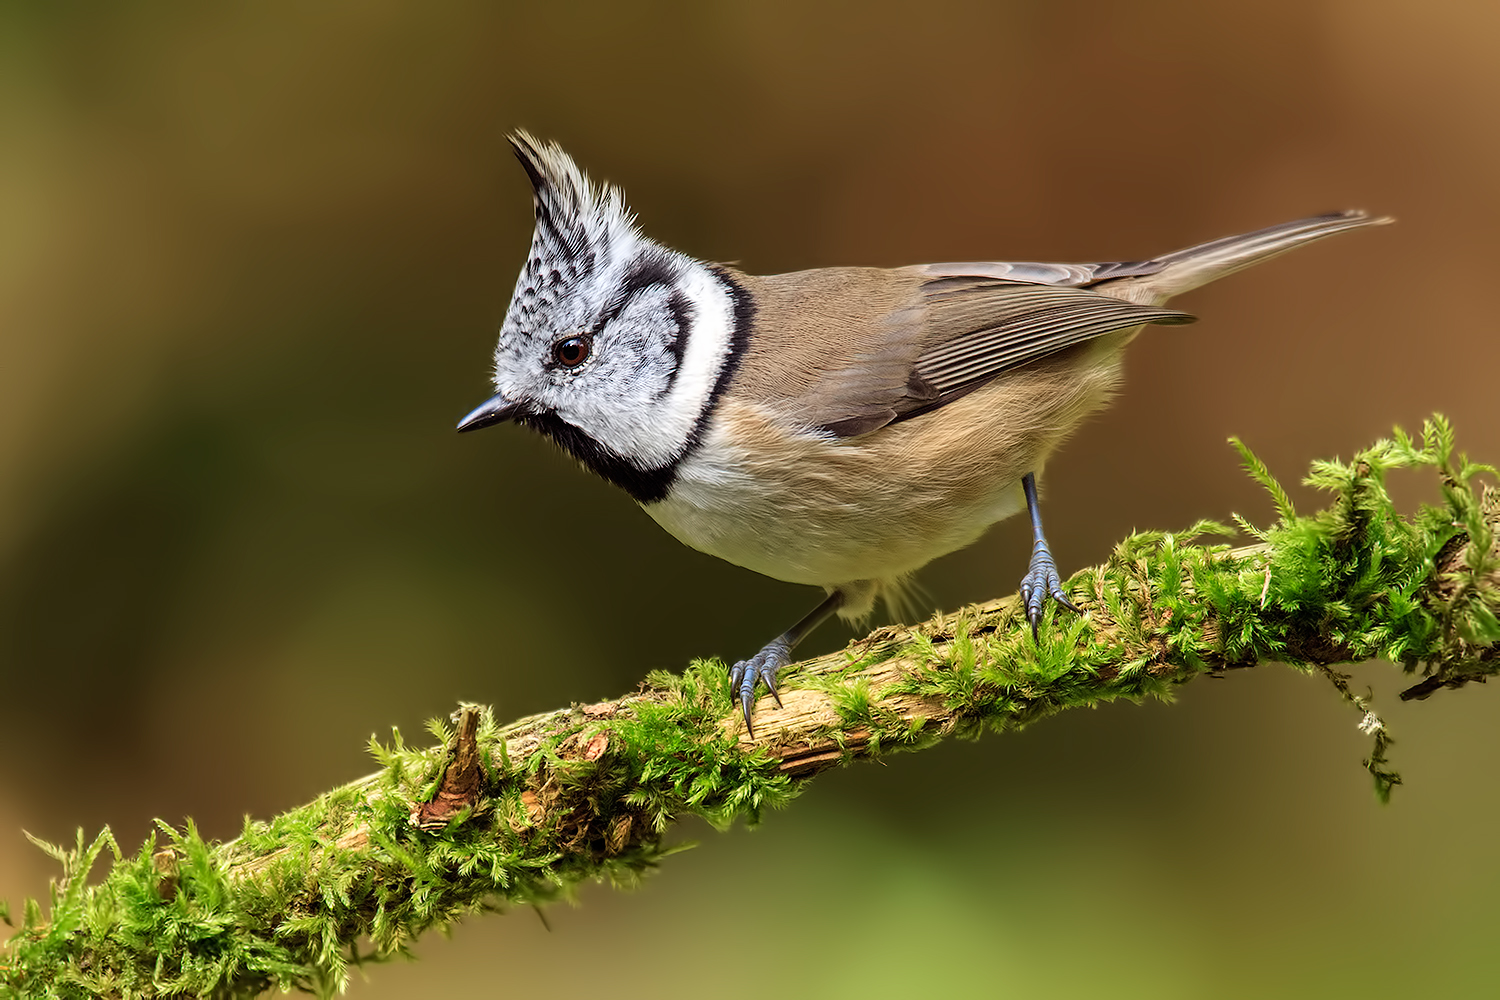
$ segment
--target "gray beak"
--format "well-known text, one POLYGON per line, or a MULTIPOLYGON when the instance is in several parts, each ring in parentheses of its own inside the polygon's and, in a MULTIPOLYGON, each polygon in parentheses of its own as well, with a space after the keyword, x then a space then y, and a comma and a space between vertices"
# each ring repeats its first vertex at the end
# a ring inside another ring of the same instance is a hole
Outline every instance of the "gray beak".
POLYGON ((484 402, 469 413, 457 424, 457 431, 466 432, 490 426, 510 420, 520 408, 520 404, 497 394, 484 402))

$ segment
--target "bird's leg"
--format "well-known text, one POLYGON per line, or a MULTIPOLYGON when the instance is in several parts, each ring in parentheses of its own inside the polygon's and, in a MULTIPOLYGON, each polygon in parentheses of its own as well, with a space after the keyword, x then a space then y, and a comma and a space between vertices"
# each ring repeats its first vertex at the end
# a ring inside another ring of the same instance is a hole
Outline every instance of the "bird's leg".
POLYGON ((1038 631, 1046 599, 1049 596, 1065 608, 1076 612, 1081 610, 1071 602, 1062 589, 1062 582, 1043 532, 1036 489, 1034 473, 1028 473, 1021 480, 1033 529, 1034 543, 1029 568, 1022 581, 1019 592, 1033 632, 1034 641, 1039 641, 1038 631))
POLYGON ((844 601, 843 591, 835 590, 815 608, 784 633, 769 643, 753 657, 736 662, 730 672, 731 691, 739 696, 749 735, 754 735, 751 717, 755 689, 762 679, 780 708, 781 702, 776 686, 777 672, 790 663, 792 650, 810 633, 837 611, 844 601))

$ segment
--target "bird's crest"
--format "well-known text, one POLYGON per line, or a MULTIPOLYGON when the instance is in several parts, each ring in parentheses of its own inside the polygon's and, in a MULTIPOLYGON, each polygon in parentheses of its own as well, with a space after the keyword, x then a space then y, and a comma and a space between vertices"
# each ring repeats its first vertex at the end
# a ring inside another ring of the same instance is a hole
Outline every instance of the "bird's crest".
POLYGON ((536 222, 535 244, 555 259, 576 259, 590 251, 632 241, 637 235, 635 220, 618 188, 610 185, 595 185, 558 144, 539 140, 524 130, 517 130, 508 137, 533 187, 536 222))

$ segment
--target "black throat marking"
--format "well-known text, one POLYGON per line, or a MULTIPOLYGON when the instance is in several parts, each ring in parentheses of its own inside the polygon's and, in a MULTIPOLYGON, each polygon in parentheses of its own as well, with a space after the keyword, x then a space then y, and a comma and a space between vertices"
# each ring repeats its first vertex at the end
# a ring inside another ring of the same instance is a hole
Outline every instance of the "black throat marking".
MULTIPOLYGON (((661 466, 648 468, 604 445, 580 429, 551 412, 519 415, 517 422, 546 435, 592 472, 626 491, 640 504, 647 505, 665 500, 675 482, 681 462, 699 448, 709 420, 740 365, 754 320, 754 304, 749 294, 725 268, 709 264, 709 269, 731 297, 732 307, 728 346, 712 389, 693 424, 693 430, 679 452, 661 466)), ((653 286, 669 284, 675 275, 651 262, 644 262, 631 273, 618 301, 622 310, 624 302, 653 286)), ((685 300, 678 304, 674 298, 673 309, 679 316, 679 335, 671 351, 680 362, 685 354, 693 316, 685 300)))

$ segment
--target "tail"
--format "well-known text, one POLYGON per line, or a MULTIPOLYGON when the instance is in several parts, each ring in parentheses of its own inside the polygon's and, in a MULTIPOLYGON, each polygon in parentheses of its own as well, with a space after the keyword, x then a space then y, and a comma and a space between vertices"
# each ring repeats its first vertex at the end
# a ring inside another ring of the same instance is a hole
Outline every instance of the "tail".
POLYGON ((1099 283, 1093 287, 1135 302, 1157 305, 1174 296, 1311 242, 1339 233, 1368 226, 1389 224, 1395 220, 1389 217, 1372 217, 1363 211, 1353 210, 1307 218, 1240 235, 1223 238, 1157 257, 1152 263, 1161 265, 1151 272, 1099 283))

